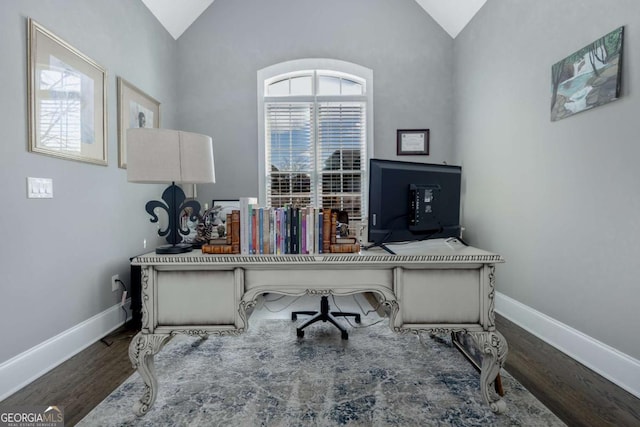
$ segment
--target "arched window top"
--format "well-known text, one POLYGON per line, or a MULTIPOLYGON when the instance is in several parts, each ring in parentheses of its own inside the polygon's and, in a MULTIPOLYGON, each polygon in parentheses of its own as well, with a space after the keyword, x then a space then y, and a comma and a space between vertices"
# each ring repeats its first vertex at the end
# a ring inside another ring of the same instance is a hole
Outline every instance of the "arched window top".
POLYGON ((281 74, 265 80, 264 92, 264 96, 322 96, 326 95, 337 96, 360 96, 365 95, 366 89, 366 80, 354 75, 342 72, 327 70, 306 70, 289 73, 281 74))
POLYGON ((372 104, 373 70, 357 64, 341 60, 328 58, 306 58, 287 61, 271 65, 262 69, 258 70, 258 98, 292 96, 335 96, 339 90, 339 96, 366 96, 368 104, 372 104), (323 88, 318 77, 322 77, 325 84, 323 88))
POLYGON ((313 95, 313 82, 314 70, 309 70, 307 71, 302 71, 282 74, 269 79, 265 80, 265 96, 285 96, 308 95, 313 95))

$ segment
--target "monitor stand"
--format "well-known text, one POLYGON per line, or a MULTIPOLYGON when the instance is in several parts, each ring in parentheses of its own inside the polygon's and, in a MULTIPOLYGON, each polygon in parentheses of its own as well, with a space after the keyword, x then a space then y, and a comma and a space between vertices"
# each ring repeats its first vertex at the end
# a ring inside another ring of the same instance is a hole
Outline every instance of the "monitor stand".
POLYGON ((374 243, 363 248, 363 249, 367 250, 371 249, 375 247, 379 247, 384 250, 390 254, 394 255, 398 255, 385 245, 385 243, 381 242, 376 242, 378 243, 374 243))

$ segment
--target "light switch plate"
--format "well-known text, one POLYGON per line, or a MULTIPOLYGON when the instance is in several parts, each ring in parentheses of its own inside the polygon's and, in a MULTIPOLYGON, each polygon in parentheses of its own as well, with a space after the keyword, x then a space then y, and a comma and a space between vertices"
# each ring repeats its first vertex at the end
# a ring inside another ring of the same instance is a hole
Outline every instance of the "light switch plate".
POLYGON ((53 198, 52 178, 41 178, 27 177, 27 198, 53 198))

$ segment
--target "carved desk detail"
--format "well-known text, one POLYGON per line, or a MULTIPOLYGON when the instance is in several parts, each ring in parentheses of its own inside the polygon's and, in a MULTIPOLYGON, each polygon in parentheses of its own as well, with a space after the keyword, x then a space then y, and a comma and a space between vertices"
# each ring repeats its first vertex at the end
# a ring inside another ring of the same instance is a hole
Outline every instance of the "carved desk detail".
POLYGON ((135 414, 144 415, 154 403, 158 392, 158 383, 154 368, 154 357, 173 334, 184 334, 203 337, 242 334, 249 326, 249 314, 256 305, 258 296, 266 292, 295 296, 306 295, 348 295, 364 292, 373 293, 386 311, 391 329, 398 333, 447 333, 463 331, 469 334, 484 356, 481 371, 480 386, 483 399, 496 412, 504 412, 507 404, 492 391, 492 385, 504 363, 508 350, 506 340, 495 328, 495 264, 505 261, 498 255, 460 244, 433 241, 428 244, 412 246, 406 254, 392 255, 370 251, 364 254, 256 256, 246 255, 206 255, 194 254, 160 255, 153 253, 134 258, 131 263, 142 267, 142 328, 130 343, 129 356, 145 384, 145 393, 134 407, 135 414))

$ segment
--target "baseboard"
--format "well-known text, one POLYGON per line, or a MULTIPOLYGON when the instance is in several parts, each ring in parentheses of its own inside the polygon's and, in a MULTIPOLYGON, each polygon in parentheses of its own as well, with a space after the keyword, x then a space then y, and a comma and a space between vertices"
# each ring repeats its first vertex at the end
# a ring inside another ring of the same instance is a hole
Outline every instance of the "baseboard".
MULTIPOLYGON (((121 305, 117 304, 110 308, 8 360, 0 365, 0 402, 14 393, 89 346, 124 324, 124 315, 121 305)), ((129 306, 131 300, 126 300, 127 320, 131 317, 129 306)))
POLYGON ((496 304, 495 311, 506 318, 569 356, 630 393, 640 398, 640 361, 629 356, 595 339, 517 301, 501 293, 496 293, 496 304))

